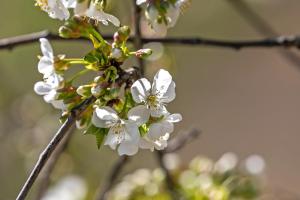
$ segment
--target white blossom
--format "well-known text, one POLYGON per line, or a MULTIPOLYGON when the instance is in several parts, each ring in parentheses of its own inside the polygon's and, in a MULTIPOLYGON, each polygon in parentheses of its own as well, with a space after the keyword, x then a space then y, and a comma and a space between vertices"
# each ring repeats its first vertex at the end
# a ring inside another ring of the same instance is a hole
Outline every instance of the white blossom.
POLYGON ((165 106, 165 104, 170 102, 174 100, 176 95, 175 94, 175 82, 172 80, 172 76, 166 70, 160 69, 155 76, 153 81, 152 88, 150 82, 146 78, 142 78, 138 80, 132 85, 131 90, 133 98, 136 103, 141 103, 145 104, 150 111, 152 117, 159 117, 167 113, 165 106))
POLYGON ((108 22, 110 22, 114 25, 118 27, 120 26, 120 22, 118 18, 114 16, 104 12, 102 6, 98 4, 93 2, 92 1, 88 9, 85 14, 89 17, 101 22, 105 25, 108 25, 108 22))
POLYGON ((65 20, 66 20, 70 17, 70 13, 68 9, 69 8, 73 8, 76 2, 76 0, 36 0, 36 5, 40 7, 43 11, 47 12, 50 17, 54 19, 65 20))
POLYGON ((49 42, 46 38, 41 38, 40 41, 40 45, 43 56, 40 59, 38 65, 38 71, 44 75, 44 78, 46 78, 55 73, 55 58, 53 54, 53 50, 50 43, 49 42))
POLYGON ((161 150, 167 147, 167 142, 171 133, 174 131, 174 123, 180 122, 182 120, 182 116, 179 114, 166 114, 162 119, 157 122, 153 123, 149 126, 149 130, 147 134, 142 138, 141 139, 139 144, 140 148, 154 150, 154 149, 159 150, 161 150))
POLYGON ((102 107, 96 108, 93 114, 92 122, 96 127, 105 128, 109 128, 109 131, 104 143, 104 145, 108 145, 114 150, 118 147, 118 151, 119 155, 132 155, 136 154, 138 150, 138 146, 140 138, 140 133, 137 127, 147 122, 149 118, 149 114, 145 108, 145 107, 140 105, 135 107, 128 111, 128 120, 120 118, 116 112, 116 111, 109 107, 102 107))
POLYGON ((46 78, 45 81, 41 81, 37 82, 34 86, 34 91, 39 95, 43 95, 44 99, 47 103, 51 103, 55 108, 59 109, 64 110, 66 106, 65 105, 63 102, 63 100, 59 100, 57 99, 58 95, 57 90, 63 87, 63 77, 59 75, 55 74, 52 74, 52 75, 46 78))
MULTIPOLYGON (((165 15, 167 22, 158 21, 159 15, 160 15, 157 9, 154 5, 149 4, 148 6, 149 6, 145 13, 146 17, 150 23, 154 31, 161 36, 166 36, 168 27, 169 28, 171 28, 175 26, 180 15, 182 8, 189 1, 187 0, 178 0, 174 5, 170 3, 169 6, 165 15)), ((140 5, 147 2, 146 0, 137 0, 137 5, 140 5)))

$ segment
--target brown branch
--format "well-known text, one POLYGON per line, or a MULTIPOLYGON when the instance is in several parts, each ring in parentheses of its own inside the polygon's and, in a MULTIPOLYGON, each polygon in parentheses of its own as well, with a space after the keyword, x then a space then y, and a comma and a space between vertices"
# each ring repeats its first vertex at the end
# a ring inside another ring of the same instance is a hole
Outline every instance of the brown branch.
MULTIPOLYGON (((265 20, 250 7, 245 1, 241 0, 228 0, 228 1, 234 8, 251 26, 255 28, 255 30, 259 32, 261 35, 269 37, 273 37, 277 35, 278 35, 277 31, 265 20)), ((285 51, 281 50, 280 53, 284 58, 292 64, 298 66, 296 67, 300 67, 300 58, 296 53, 289 51, 285 51)), ((290 37, 290 41, 294 40, 292 47, 293 46, 299 48, 299 36, 293 36, 295 37, 290 37)), ((288 41, 287 39, 284 43, 288 44, 287 46, 283 44, 284 48, 285 47, 289 46, 288 41)), ((281 44, 280 39, 280 37, 276 39, 279 39, 277 43, 281 44)))
MULTIPOLYGON (((157 38, 141 38, 141 40, 138 40, 134 37, 129 38, 129 42, 134 42, 140 48, 143 46, 138 42, 141 41, 142 43, 155 42, 160 42, 165 44, 176 45, 206 46, 210 47, 229 48, 236 50, 239 50, 245 48, 270 48, 275 47, 292 48, 290 47, 300 48, 300 36, 297 35, 293 36, 284 36, 274 37, 256 40, 239 40, 241 41, 233 40, 225 40, 211 39, 199 37, 179 37, 157 38)), ((75 39, 67 39, 59 37, 59 36, 46 30, 44 31, 28 34, 12 37, 0 39, 0 50, 7 49, 12 49, 18 46, 29 44, 36 42, 41 38, 46 38, 50 40, 67 41, 86 41, 88 40, 83 38, 75 39)), ((107 40, 111 40, 113 36, 111 35, 103 35, 103 38, 107 40)), ((276 33, 271 35, 277 35, 276 33)))
MULTIPOLYGON (((134 46, 136 50, 141 49, 142 49, 144 41, 142 41, 141 26, 140 27, 141 15, 141 8, 136 4, 136 0, 133 0, 133 7, 132 5, 133 11, 133 19, 134 31, 134 35, 132 39, 131 37, 131 41, 133 41, 134 46)), ((138 58, 138 62, 140 70, 141 76, 144 76, 145 70, 145 64, 143 60, 144 59, 138 58)))
POLYGON ((127 156, 123 156, 119 157, 115 164, 112 167, 109 173, 109 174, 104 182, 104 183, 100 189, 98 190, 100 191, 96 199, 99 200, 105 200, 106 198, 107 192, 109 192, 113 186, 116 180, 120 174, 125 165, 129 160, 129 157, 127 156))
POLYGON ((38 188, 36 200, 40 200, 44 195, 48 188, 50 183, 50 177, 62 153, 64 152, 68 145, 71 139, 71 137, 73 134, 75 127, 75 125, 73 125, 61 142, 58 146, 53 153, 53 155, 49 158, 48 163, 42 171, 40 177, 40 181, 39 179, 40 184, 39 188, 38 188))
POLYGON ((165 153, 170 153, 175 152, 181 149, 188 143, 192 141, 200 136, 201 132, 200 130, 194 128, 194 129, 191 130, 180 135, 179 135, 170 141, 167 148, 164 150, 162 151, 165 153))
POLYGON ((165 174, 166 178, 166 185, 169 192, 173 200, 181 199, 180 198, 180 196, 177 190, 176 189, 176 183, 174 181, 172 176, 170 172, 166 166, 164 162, 164 152, 162 151, 157 151, 155 152, 157 156, 156 155, 159 164, 161 168, 165 174))
POLYGON ((36 180, 41 171, 44 167, 47 161, 57 147, 60 142, 73 125, 75 124, 76 120, 80 115, 91 103, 95 101, 95 97, 90 97, 92 98, 87 99, 80 104, 71 111, 71 113, 65 122, 60 128, 51 140, 47 146, 44 150, 40 155, 38 160, 29 176, 17 197, 16 200, 24 200, 28 194, 28 193, 36 180))

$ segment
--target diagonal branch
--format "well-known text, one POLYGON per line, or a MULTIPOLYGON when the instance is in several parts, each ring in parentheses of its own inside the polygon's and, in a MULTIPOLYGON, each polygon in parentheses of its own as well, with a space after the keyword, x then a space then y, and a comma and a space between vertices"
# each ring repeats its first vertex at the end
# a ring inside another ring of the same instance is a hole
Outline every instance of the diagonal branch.
POLYGON ((93 102, 95 101, 95 97, 91 97, 82 102, 82 103, 73 109, 70 115, 65 122, 57 132, 51 140, 45 149, 40 155, 38 160, 29 176, 17 197, 16 200, 24 200, 28 194, 28 193, 36 180, 41 171, 45 165, 47 161, 59 144, 66 134, 74 125, 76 121, 77 117, 79 117, 82 112, 93 102))
POLYGON ((107 177, 107 178, 104 183, 101 190, 99 188, 100 192, 97 197, 96 200, 105 200, 106 198, 107 192, 109 192, 113 186, 116 180, 120 174, 125 165, 129 160, 129 157, 127 156, 123 156, 119 157, 115 164, 114 164, 107 177))
MULTIPOLYGON (((198 37, 178 37, 156 38, 141 38, 140 40, 135 37, 129 38, 129 41, 134 43, 141 47, 141 43, 154 42, 160 42, 165 44, 176 45, 204 46, 210 47, 229 48, 236 50, 239 50, 245 48, 265 48, 278 47, 287 48, 291 47, 300 48, 300 35, 295 35, 293 36, 283 36, 254 40, 223 40, 213 39, 198 37)), ((12 37, 0 39, 0 50, 7 49, 12 49, 19 46, 33 43, 37 42, 41 38, 46 38, 50 40, 65 41, 86 41, 88 40, 83 38, 75 39, 67 39, 59 37, 59 36, 46 30, 44 31, 28 34, 12 37)), ((111 35, 103 35, 103 39, 110 40, 114 37, 111 35)), ((276 35, 275 33, 271 35, 276 35)))
POLYGON ((73 125, 70 130, 66 133, 66 135, 61 142, 57 148, 53 153, 53 154, 49 159, 48 163, 42 171, 39 182, 40 182, 40 185, 38 189, 37 194, 36 200, 40 200, 44 195, 48 188, 50 183, 50 177, 61 155, 66 149, 70 141, 74 131, 75 127, 74 125, 73 125))

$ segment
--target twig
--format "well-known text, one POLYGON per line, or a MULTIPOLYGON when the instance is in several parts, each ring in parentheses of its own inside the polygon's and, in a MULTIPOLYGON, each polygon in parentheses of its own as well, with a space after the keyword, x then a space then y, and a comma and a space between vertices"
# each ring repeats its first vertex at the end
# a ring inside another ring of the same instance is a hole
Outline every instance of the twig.
POLYGON ((110 190, 121 172, 125 165, 129 160, 129 157, 127 156, 122 156, 120 157, 119 157, 115 164, 113 166, 109 173, 109 174, 104 182, 103 186, 102 187, 101 191, 97 197, 96 199, 99 200, 105 200, 106 198, 107 192, 110 191, 110 190))
MULTIPOLYGON (((261 34, 265 36, 269 36, 273 37, 277 35, 278 35, 277 31, 266 21, 258 14, 252 9, 249 6, 245 1, 241 0, 228 0, 232 5, 247 22, 252 26, 261 34)), ((295 53, 290 51, 285 51, 281 50, 280 53, 282 56, 292 64, 298 66, 296 67, 300 67, 300 60, 299 56, 295 53)), ((294 38, 296 43, 298 43, 294 45, 298 48, 299 48, 299 36, 295 36, 294 38)))
POLYGON ((71 113, 65 122, 60 128, 51 140, 47 146, 44 150, 40 155, 38 160, 29 176, 17 197, 16 200, 23 200, 25 199, 33 184, 36 180, 41 170, 42 170, 50 156, 51 156, 53 152, 57 147, 60 142, 64 137, 68 131, 74 124, 75 123, 77 118, 91 103, 95 101, 95 97, 90 97, 92 98, 87 99, 80 104, 71 111, 71 113))
POLYGON ((178 197, 180 196, 176 190, 176 185, 168 169, 165 164, 163 159, 164 157, 164 152, 162 151, 156 151, 157 159, 160 166, 164 172, 166 177, 166 185, 169 192, 172 197, 173 200, 177 200, 181 198, 178 197))
MULTIPOLYGON (((142 37, 140 24, 141 18, 141 8, 136 4, 136 0, 133 0, 133 19, 134 31, 134 35, 132 39, 135 49, 137 49, 137 50, 142 48, 144 41, 142 41, 142 37)), ((145 65, 144 61, 140 58, 139 57, 138 62, 139 66, 141 75, 143 76, 145 72, 145 65)))
MULTIPOLYGON (((225 48, 230 48, 235 50, 239 50, 245 48, 271 48, 276 47, 289 48, 293 47, 300 48, 300 35, 295 35, 293 36, 283 36, 254 40, 225 40, 211 39, 199 37, 179 37, 157 38, 141 38, 141 43, 156 42, 160 42, 165 44, 174 45, 179 45, 202 46, 214 47, 225 48)), ((12 37, 0 39, 0 50, 7 49, 12 49, 19 46, 29 44, 36 42, 41 38, 46 38, 50 40, 67 41, 86 41, 88 40, 83 38, 75 39, 67 39, 59 37, 59 36, 46 30, 44 31, 28 34, 12 37)), ((103 35, 103 38, 107 40, 111 40, 113 36, 111 35, 103 35)), ((135 36, 128 39, 131 43, 135 41, 135 36)), ((141 44, 137 46, 141 48, 141 44)), ((276 33, 271 35, 277 35, 276 33)), ((135 43, 139 44, 138 42, 135 43)))
POLYGON ((61 142, 58 146, 53 153, 53 155, 49 158, 48 163, 42 171, 39 179, 40 185, 38 189, 37 194, 36 200, 40 200, 44 195, 48 188, 50 183, 50 177, 62 153, 64 152, 68 145, 74 132, 75 126, 73 125, 61 142))
POLYGON ((180 135, 170 141, 167 148, 164 150, 162 151, 165 153, 170 153, 175 152, 183 148, 186 144, 195 139, 201 134, 201 131, 197 129, 193 129, 180 135))

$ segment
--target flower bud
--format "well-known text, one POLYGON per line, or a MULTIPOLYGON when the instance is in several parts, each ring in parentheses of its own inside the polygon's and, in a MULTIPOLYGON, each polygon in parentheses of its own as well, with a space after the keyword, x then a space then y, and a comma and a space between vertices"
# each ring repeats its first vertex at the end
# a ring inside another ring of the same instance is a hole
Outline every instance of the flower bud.
POLYGON ((145 58, 152 54, 152 50, 150 49, 141 49, 137 51, 136 50, 135 55, 139 58, 145 58))
POLYGON ((116 33, 114 35, 114 42, 119 43, 126 41, 129 37, 130 33, 130 28, 127 26, 123 26, 121 27, 120 27, 116 33))
POLYGON ((79 86, 76 91, 79 95, 83 97, 87 97, 91 96, 91 85, 81 85, 83 86, 79 86))
POLYGON ((102 89, 100 85, 95 85, 97 86, 93 86, 91 89, 91 92, 93 96, 98 97, 100 96, 102 89))

